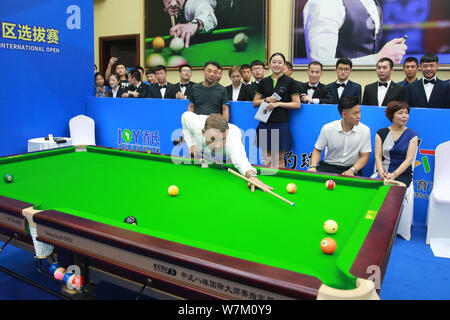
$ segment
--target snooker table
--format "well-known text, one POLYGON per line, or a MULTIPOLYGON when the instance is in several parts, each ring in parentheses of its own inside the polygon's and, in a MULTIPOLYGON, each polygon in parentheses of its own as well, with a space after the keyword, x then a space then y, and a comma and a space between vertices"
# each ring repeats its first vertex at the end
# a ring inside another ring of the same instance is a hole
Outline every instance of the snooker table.
POLYGON ((98 147, 87 147, 85 152, 77 152, 75 146, 0 158, 0 174, 13 173, 13 182, 0 181, 0 228, 24 235, 32 224, 37 228, 37 240, 53 245, 57 251, 79 256, 89 265, 141 284, 151 283, 153 288, 182 298, 195 299, 355 299, 377 298, 395 237, 405 188, 400 186, 389 186, 378 180, 312 173, 303 171, 256 168, 261 174, 260 179, 282 196, 294 202, 292 206, 269 194, 258 190, 251 194, 246 183, 213 164, 206 169, 191 159, 98 147), (323 254, 319 244, 326 236, 336 240, 338 249, 331 255, 323 254), (333 218, 340 225, 337 234, 328 235, 323 231, 323 221, 333 218), (178 185, 180 192, 172 198, 167 192, 169 185, 178 185), (298 188, 295 194, 288 194, 285 186, 290 182, 294 182, 298 188), (325 183, 329 178, 336 181, 335 190, 326 190, 325 183), (137 225, 125 224, 124 218, 131 215, 137 218, 137 225))

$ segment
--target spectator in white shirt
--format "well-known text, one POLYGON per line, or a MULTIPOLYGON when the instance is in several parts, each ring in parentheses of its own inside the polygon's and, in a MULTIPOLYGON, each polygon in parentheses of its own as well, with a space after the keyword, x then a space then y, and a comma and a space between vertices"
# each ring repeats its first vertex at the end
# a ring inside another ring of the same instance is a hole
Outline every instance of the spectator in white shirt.
POLYGON ((344 97, 339 101, 338 110, 342 117, 341 119, 329 123, 323 126, 312 153, 309 171, 315 171, 340 174, 351 176, 357 175, 361 175, 361 169, 367 164, 371 150, 370 128, 360 122, 361 115, 357 97, 344 97), (320 160, 324 149, 326 149, 326 154, 322 162, 320 160))
POLYGON ((226 87, 228 97, 230 101, 250 101, 249 96, 248 89, 246 85, 242 83, 242 80, 241 67, 237 66, 233 66, 229 71, 229 76, 232 82, 232 84, 226 87))
MULTIPOLYGON (((201 158, 203 153, 207 155, 207 159, 212 158, 219 163, 223 162, 223 157, 229 158, 237 170, 253 182, 261 184, 269 189, 273 189, 263 184, 257 177, 257 171, 252 167, 247 158, 244 146, 242 142, 242 137, 240 129, 236 126, 230 123, 221 114, 201 115, 188 111, 183 114, 181 119, 183 130, 183 136, 187 146, 189 148, 191 155, 197 158, 201 158)), ((253 193, 256 185, 247 183, 253 193)))

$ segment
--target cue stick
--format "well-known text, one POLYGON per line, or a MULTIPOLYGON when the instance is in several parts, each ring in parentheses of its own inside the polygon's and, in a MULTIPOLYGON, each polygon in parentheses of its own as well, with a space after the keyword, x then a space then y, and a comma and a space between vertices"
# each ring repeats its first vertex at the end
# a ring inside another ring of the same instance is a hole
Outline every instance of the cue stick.
POLYGON ((203 157, 207 159, 206 160, 210 161, 221 168, 238 177, 250 183, 255 185, 264 191, 293 206, 295 205, 294 203, 273 192, 273 191, 256 182, 254 182, 249 179, 243 175, 223 165, 218 163, 214 160, 207 157, 203 154, 203 157))
MULTIPOLYGON (((175 17, 172 15, 170 16, 171 22, 172 27, 175 27, 175 17)), ((176 32, 174 35, 174 38, 177 38, 176 32)))

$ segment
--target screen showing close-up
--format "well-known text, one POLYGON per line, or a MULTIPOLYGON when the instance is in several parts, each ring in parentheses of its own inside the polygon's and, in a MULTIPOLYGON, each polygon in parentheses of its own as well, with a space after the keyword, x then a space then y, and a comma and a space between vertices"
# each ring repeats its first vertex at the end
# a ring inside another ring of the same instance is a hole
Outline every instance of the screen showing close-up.
POLYGON ((397 64, 403 63, 405 58, 411 56, 418 58, 427 53, 433 53, 438 56, 441 64, 450 64, 450 2, 443 0, 296 0, 294 4, 294 30, 292 39, 293 59, 295 65, 305 65, 312 61, 319 61, 326 65, 334 65, 338 58, 349 58, 353 60, 353 64, 371 66, 381 57, 389 57, 397 64))

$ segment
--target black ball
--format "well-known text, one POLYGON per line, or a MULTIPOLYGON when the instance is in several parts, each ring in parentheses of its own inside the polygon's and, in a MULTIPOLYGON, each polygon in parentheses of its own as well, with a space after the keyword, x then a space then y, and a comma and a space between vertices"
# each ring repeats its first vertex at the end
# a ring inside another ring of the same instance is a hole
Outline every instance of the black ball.
POLYGON ((134 225, 137 225, 137 219, 135 217, 131 216, 127 216, 124 221, 126 223, 134 225))

